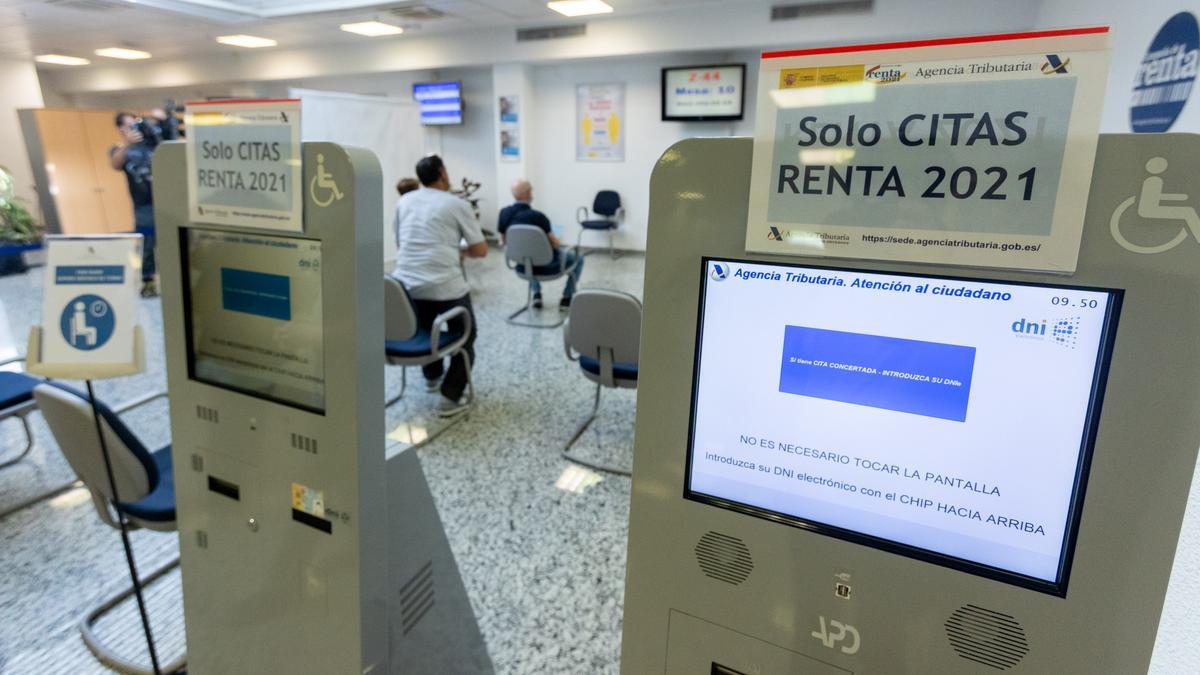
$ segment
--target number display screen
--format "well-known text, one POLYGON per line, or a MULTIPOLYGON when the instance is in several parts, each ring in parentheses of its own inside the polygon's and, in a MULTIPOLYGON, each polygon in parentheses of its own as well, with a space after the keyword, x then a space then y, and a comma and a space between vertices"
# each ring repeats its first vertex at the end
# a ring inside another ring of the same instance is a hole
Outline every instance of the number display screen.
POLYGON ((1121 291, 704 259, 685 497, 1053 594, 1064 595, 1121 297, 1121 291))
POLYGON ((734 65, 666 68, 662 72, 662 120, 667 121, 726 121, 743 119, 745 64, 734 65))

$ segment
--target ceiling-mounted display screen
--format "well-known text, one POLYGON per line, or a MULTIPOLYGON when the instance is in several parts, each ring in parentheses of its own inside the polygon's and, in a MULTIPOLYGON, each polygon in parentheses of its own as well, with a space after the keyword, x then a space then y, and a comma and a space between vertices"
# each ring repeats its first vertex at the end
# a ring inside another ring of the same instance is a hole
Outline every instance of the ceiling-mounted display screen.
POLYGON ((413 85, 413 95, 420 107, 420 119, 422 124, 435 126, 446 125, 458 125, 463 123, 463 112, 461 83, 456 81, 419 83, 413 85))
POLYGON ((705 258, 703 266, 685 497, 1045 592, 1064 595, 1121 297, 1121 291, 933 276, 914 276, 705 258))
POLYGON ((664 68, 662 72, 662 121, 730 121, 742 119, 744 114, 745 88, 745 64, 664 68))
POLYGON ((322 244, 314 240, 191 228, 181 237, 189 376, 193 380, 320 413, 325 409, 322 297, 322 244))

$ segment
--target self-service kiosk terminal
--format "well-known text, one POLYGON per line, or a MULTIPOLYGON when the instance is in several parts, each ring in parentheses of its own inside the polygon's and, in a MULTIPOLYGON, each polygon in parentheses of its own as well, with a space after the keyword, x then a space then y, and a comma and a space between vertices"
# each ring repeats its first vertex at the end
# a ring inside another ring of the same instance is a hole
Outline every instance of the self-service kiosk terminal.
POLYGON ((1200 322, 1200 136, 1176 134, 1101 136, 1077 271, 1068 275, 745 253, 751 139, 687 140, 666 151, 653 173, 621 672, 630 675, 755 675, 869 673, 1131 673, 1147 671, 1200 442, 1200 357, 1194 345, 1200 322), (1144 182, 1154 174, 1166 192, 1192 196, 1167 210, 1137 207, 1144 182))
POLYGON ((303 144, 305 198, 302 233, 211 225, 189 219, 184 145, 164 144, 154 158, 157 222, 189 673, 490 673, 493 669, 415 452, 404 450, 385 460, 381 178, 378 162, 370 152, 326 143, 303 144))

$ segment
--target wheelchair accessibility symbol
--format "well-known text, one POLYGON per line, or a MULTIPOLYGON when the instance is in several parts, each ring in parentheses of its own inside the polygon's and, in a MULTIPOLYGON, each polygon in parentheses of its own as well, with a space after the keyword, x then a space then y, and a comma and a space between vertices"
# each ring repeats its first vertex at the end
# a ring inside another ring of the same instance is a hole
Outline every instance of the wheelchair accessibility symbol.
POLYGON ((326 207, 334 202, 342 199, 344 195, 340 190, 332 174, 327 171, 324 163, 325 159, 323 154, 318 154, 316 174, 310 182, 310 195, 314 203, 321 208, 326 207), (320 189, 322 196, 318 196, 320 189))
POLYGON ((1116 209, 1110 219, 1110 228, 1114 240, 1125 249, 1138 254, 1156 254, 1170 250, 1187 240, 1189 232, 1200 244, 1200 215, 1194 207, 1186 205, 1190 195, 1163 192, 1164 181, 1161 175, 1168 167, 1167 159, 1153 156, 1144 166, 1150 175, 1144 179, 1140 195, 1127 197, 1116 209), (1122 232, 1121 222, 1124 215, 1136 203, 1136 215, 1147 221, 1172 221, 1180 223, 1180 230, 1173 238, 1161 244, 1145 246, 1130 242, 1122 232), (1179 205, 1171 205, 1170 202, 1184 202, 1179 205))
POLYGON ((111 305, 103 298, 91 294, 79 295, 68 303, 61 314, 60 325, 63 337, 69 345, 77 349, 88 351, 96 349, 107 343, 113 334, 115 326, 115 318, 111 305))

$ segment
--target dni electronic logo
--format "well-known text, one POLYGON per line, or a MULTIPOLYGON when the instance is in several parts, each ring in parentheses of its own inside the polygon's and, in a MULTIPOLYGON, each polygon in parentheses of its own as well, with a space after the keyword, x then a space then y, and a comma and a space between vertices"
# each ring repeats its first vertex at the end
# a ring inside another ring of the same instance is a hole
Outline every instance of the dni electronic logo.
POLYGON ((1076 348, 1080 329, 1080 317, 1070 317, 1053 321, 1032 319, 1018 319, 1011 324, 1011 332, 1019 338, 1049 341, 1064 347, 1072 349, 1076 348))

